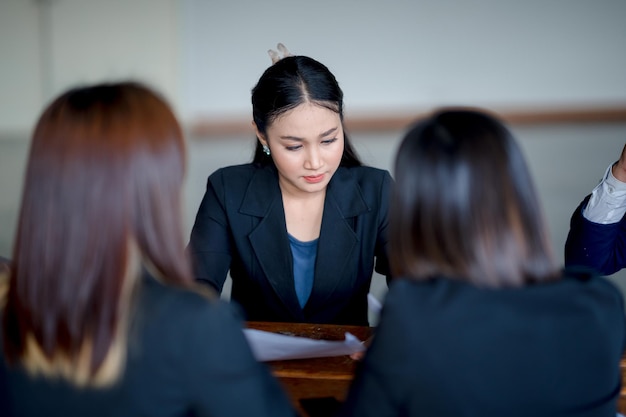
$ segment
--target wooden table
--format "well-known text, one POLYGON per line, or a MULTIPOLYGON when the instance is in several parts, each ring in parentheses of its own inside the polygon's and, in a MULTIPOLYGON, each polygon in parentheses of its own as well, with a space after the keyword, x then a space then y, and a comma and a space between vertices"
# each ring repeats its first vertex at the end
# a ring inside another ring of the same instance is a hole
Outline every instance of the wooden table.
MULTIPOLYGON (((301 406, 300 400, 305 399, 332 397, 338 401, 344 401, 356 368, 357 362, 347 356, 305 359, 268 362, 274 374, 281 382, 288 393, 295 408, 304 416, 308 416, 301 406)), ((366 340, 373 334, 374 328, 370 327, 289 323, 247 322, 249 328, 296 336, 301 336, 323 340, 344 340, 344 332, 350 332, 361 340, 366 340)), ((622 376, 622 390, 619 397, 617 407, 619 413, 626 415, 626 354, 620 364, 622 376)))
MULTIPOLYGON (((289 360, 268 362, 274 375, 278 378, 290 397, 294 406, 302 416, 308 416, 302 406, 301 400, 327 398, 333 398, 339 402, 344 401, 358 362, 347 356, 289 360)), ((321 340, 345 340, 345 332, 349 332, 361 340, 367 340, 373 333, 374 328, 365 326, 329 325, 293 323, 247 322, 247 327, 265 331, 294 336, 301 336, 321 340)))

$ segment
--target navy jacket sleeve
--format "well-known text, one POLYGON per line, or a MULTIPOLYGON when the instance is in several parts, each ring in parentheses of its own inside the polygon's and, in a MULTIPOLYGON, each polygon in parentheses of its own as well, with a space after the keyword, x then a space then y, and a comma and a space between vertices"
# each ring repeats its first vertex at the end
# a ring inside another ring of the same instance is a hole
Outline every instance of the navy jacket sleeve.
POLYGON ((581 214, 591 196, 587 196, 576 209, 571 218, 570 227, 565 246, 565 266, 582 266, 593 269, 604 275, 613 274, 626 266, 626 218, 615 224, 598 224, 588 220, 581 214))

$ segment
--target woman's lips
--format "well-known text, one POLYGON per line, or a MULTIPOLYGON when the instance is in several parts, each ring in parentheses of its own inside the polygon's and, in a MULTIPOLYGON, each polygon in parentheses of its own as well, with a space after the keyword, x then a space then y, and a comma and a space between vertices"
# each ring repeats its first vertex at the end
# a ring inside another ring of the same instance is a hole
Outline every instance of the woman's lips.
POLYGON ((312 176, 304 176, 305 181, 309 183, 317 183, 322 181, 324 177, 324 174, 318 174, 320 175, 312 176))

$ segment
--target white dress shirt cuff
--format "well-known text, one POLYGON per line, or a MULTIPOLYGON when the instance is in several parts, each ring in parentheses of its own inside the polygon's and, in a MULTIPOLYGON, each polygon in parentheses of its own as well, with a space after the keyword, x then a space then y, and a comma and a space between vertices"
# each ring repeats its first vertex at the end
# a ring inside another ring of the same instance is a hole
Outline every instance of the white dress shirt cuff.
POLYGON ((612 175, 612 169, 613 163, 607 169, 602 180, 594 189, 587 205, 583 210, 583 216, 590 221, 595 223, 606 224, 616 223, 620 221, 626 213, 626 183, 618 180, 612 175))

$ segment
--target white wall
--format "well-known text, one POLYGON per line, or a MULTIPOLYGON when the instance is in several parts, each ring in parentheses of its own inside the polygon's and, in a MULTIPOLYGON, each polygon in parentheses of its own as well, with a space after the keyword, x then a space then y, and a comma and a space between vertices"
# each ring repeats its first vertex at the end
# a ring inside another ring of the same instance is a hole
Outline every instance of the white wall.
POLYGON ((185 123, 200 117, 249 117, 250 89, 270 62, 265 51, 283 41, 293 52, 309 55, 329 65, 344 89, 348 114, 421 110, 438 104, 473 104, 487 106, 561 106, 626 103, 626 23, 626 0, 615 0, 205 0, 0 0, 0 132, 29 129, 46 101, 72 84, 135 76, 152 84, 168 97, 185 123))
POLYGON ((39 49, 38 20, 37 8, 34 1, 14 0, 0 0, 0 131, 9 132, 14 132, 28 129, 34 121, 35 114, 39 111, 43 99, 42 95, 40 57, 39 49))
POLYGON ((103 79, 138 78, 155 85, 173 101, 178 101, 178 80, 180 76, 178 70, 179 30, 176 2, 171 0, 55 0, 51 9, 53 58, 51 68, 54 88, 65 88, 78 82, 91 82, 103 79))
POLYGON ((296 0, 183 0, 183 101, 185 116, 248 114, 251 88, 270 61, 265 51, 281 41, 295 53, 312 56, 326 64, 335 73, 345 93, 348 112, 362 112, 421 109, 441 104, 465 104, 518 106, 569 106, 580 104, 626 102, 626 0, 330 0, 300 1, 296 0))
POLYGON ((65 89, 78 84, 129 78, 139 79, 156 87, 178 108, 180 99, 178 86, 180 78, 179 1, 173 0, 0 0, 0 54, 2 58, 0 70, 0 132, 24 131, 32 126, 45 103, 65 89))

